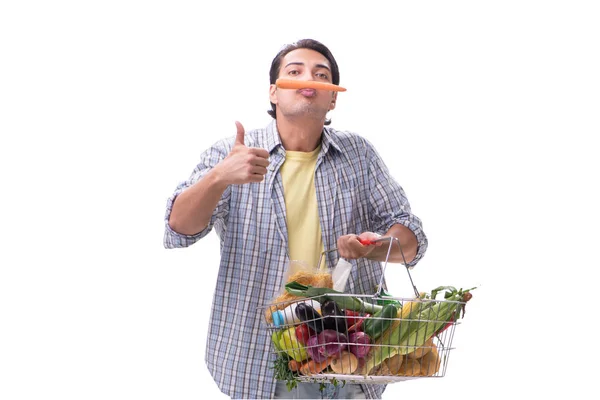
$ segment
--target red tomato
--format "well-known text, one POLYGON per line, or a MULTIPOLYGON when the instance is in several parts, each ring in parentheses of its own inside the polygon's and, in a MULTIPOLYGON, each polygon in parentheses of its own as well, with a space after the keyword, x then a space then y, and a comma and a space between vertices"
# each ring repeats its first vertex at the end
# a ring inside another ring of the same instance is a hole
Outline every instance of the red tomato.
POLYGON ((353 325, 360 320, 357 318, 358 317, 360 316, 360 313, 355 311, 349 310, 345 310, 347 325, 349 327, 353 326, 353 325))
POLYGON ((299 343, 305 345, 308 340, 309 337, 315 335, 315 334, 314 330, 310 328, 306 323, 299 325, 295 328, 295 334, 297 339, 299 343))

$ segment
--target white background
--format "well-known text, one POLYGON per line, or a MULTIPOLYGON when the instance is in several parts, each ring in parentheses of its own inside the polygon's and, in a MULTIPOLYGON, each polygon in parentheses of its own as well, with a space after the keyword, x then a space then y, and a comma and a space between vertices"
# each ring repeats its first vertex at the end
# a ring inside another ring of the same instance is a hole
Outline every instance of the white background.
MULTIPOLYGON (((556 396, 582 397, 597 366, 595 285, 592 276, 598 266, 598 135, 600 131, 600 15, 593 1, 457 1, 400 3, 392 9, 374 2, 319 1, 223 2, 123 1, 6 1, 0 7, 0 156, 2 229, 0 259, 0 399, 180 399, 223 398, 204 365, 204 350, 219 257, 216 233, 186 250, 165 250, 162 246, 164 205, 177 184, 188 177, 203 150, 218 139, 235 133, 234 119, 251 129, 268 124, 268 72, 271 60, 283 45, 308 36, 330 47, 341 68, 341 84, 347 87, 331 116, 334 127, 359 132, 374 144, 405 191, 429 238, 429 251, 412 275, 420 291, 440 285, 477 286, 462 324, 458 326, 446 377, 392 384, 383 398, 493 399, 556 396)), ((387 275, 393 295, 410 295, 405 270, 390 264, 387 275)))

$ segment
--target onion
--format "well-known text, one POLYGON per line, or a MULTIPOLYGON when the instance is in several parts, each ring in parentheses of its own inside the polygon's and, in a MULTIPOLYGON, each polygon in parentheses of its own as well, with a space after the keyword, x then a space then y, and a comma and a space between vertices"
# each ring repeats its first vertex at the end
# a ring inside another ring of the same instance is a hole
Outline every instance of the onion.
POLYGON ((313 335, 315 336, 310 336, 306 343, 306 350, 311 359, 317 362, 322 362, 326 360, 327 356, 323 355, 320 351, 321 346, 318 345, 318 339, 317 335, 313 335))
POLYGON ((330 356, 337 354, 347 346, 347 339, 346 335, 331 329, 322 330, 318 335, 310 336, 306 343, 306 350, 312 359, 318 362, 323 362, 330 356))
POLYGON ((358 366, 358 358, 353 354, 343 350, 340 354, 334 357, 330 365, 332 370, 336 373, 341 374, 353 374, 357 370, 358 366))
POLYGON ((358 358, 363 358, 369 353, 371 346, 368 345, 371 343, 370 337, 364 332, 360 331, 361 332, 354 332, 349 335, 348 340, 349 344, 348 345, 349 351, 353 354, 358 358))

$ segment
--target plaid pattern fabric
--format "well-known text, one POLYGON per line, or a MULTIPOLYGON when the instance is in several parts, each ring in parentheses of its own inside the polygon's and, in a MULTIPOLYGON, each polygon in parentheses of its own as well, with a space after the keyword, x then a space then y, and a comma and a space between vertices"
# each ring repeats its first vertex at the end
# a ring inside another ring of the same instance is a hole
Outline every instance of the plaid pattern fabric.
MULTIPOLYGON (((281 143, 275 120, 265 128, 246 132, 246 146, 263 148, 270 152, 270 166, 263 182, 229 186, 219 202, 206 229, 194 235, 182 235, 173 231, 168 223, 173 202, 177 195, 199 180, 228 154, 234 143, 234 137, 219 141, 201 155, 200 161, 188 180, 180 184, 167 202, 164 243, 165 248, 187 247, 204 237, 214 228, 220 239, 221 261, 213 301, 205 361, 210 372, 221 391, 233 398, 272 398, 275 388, 272 366, 275 357, 260 307, 267 305, 282 288, 284 271, 288 262, 286 214, 281 178, 278 172, 285 159, 285 150, 281 143)), ((409 203, 401 186, 393 179, 384 163, 370 143, 358 135, 325 127, 322 136, 322 148, 317 160, 315 182, 322 233, 325 249, 337 248, 337 239, 343 235, 370 231, 383 234, 394 224, 402 224, 415 232, 419 245, 418 254, 410 265, 415 265, 423 256, 427 247, 427 240, 420 220, 412 214, 409 203)), ((374 294, 382 272, 381 263, 366 259, 352 260, 353 268, 347 284, 346 292, 357 294, 374 294)), ((385 387, 377 385, 362 385, 368 398, 379 398, 385 387)), ((327 254, 327 264, 334 267, 340 255, 335 251, 327 254)))

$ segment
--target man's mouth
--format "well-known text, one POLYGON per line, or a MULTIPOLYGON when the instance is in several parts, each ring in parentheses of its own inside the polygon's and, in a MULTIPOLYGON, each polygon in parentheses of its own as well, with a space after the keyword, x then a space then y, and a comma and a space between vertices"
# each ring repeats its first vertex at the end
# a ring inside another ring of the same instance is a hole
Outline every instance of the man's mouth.
POLYGON ((305 88, 299 90, 299 93, 306 97, 311 97, 315 96, 317 92, 315 89, 305 88))

